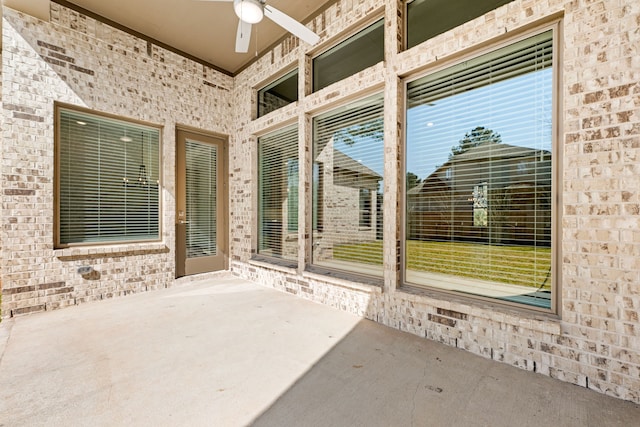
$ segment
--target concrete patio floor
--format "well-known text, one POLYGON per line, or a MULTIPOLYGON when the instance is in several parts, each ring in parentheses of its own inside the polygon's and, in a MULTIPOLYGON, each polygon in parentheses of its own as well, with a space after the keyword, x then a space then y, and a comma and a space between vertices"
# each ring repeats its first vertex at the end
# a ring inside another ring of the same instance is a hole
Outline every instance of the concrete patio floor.
POLYGON ((640 426, 640 406, 490 360, 367 321, 339 311, 227 275, 190 284, 3 321, 0 325, 0 426, 345 426, 640 426))

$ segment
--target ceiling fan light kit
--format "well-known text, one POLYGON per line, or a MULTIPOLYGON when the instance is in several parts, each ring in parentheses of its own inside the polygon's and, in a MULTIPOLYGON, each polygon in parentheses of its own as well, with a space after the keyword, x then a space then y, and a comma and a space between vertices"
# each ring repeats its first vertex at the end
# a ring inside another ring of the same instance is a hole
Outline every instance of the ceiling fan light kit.
POLYGON ((278 25, 292 34, 311 45, 315 45, 319 40, 319 36, 304 25, 277 9, 267 5, 265 0, 200 0, 200 1, 223 2, 233 2, 234 10, 239 19, 236 41, 236 46, 235 51, 238 53, 246 53, 248 50, 252 24, 257 24, 265 16, 278 25))
POLYGON ((264 14, 263 10, 263 6, 259 0, 234 0, 234 9, 237 16, 243 21, 250 24, 255 24, 260 22, 263 18, 264 14))

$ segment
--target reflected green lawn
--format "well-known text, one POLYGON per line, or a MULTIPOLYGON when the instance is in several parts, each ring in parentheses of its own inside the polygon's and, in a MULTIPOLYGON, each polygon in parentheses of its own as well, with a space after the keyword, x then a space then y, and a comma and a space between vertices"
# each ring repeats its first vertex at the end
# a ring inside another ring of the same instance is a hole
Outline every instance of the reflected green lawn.
MULTIPOLYGON (((477 243, 424 241, 408 240, 407 245, 407 269, 419 272, 441 273, 490 281, 546 289, 550 289, 551 281, 551 249, 547 247, 493 245, 477 243)), ((381 241, 334 246, 334 258, 339 260, 381 265, 383 256, 381 241)))

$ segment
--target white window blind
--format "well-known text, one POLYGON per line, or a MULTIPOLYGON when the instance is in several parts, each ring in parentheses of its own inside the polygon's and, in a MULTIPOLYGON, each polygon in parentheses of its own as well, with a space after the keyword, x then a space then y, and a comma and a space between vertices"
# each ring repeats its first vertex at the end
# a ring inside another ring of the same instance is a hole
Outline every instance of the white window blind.
POLYGON ((187 139, 185 145, 185 151, 186 169, 185 173, 186 183, 186 201, 187 211, 186 244, 187 258, 194 258, 217 255, 217 179, 218 157, 217 146, 187 139))
POLYGON ((100 242, 159 240, 159 129, 126 121, 63 108, 58 108, 58 161, 57 178, 59 186, 58 197, 58 245, 84 244, 100 242))
POLYGON ((406 212, 406 278, 408 282, 550 308, 552 261, 551 257, 552 165, 553 34, 551 30, 409 83, 407 89, 406 169, 407 173, 406 212))
POLYGON ((382 276, 382 212, 384 161, 383 126, 383 99, 381 94, 361 101, 344 106, 314 119, 313 216, 314 224, 312 256, 315 265, 369 275, 382 276))
POLYGON ((259 150, 259 229, 258 250, 259 254, 293 261, 297 261, 298 245, 297 235, 298 227, 298 187, 299 183, 298 142, 298 134, 297 127, 293 126, 261 137, 258 142, 259 150))

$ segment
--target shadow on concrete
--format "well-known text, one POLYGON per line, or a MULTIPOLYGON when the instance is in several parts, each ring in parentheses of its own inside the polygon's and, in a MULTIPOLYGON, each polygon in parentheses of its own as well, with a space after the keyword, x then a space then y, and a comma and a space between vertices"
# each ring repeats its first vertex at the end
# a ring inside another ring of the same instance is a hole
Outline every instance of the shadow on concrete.
POLYGON ((640 406, 613 398, 576 386, 480 357, 464 351, 363 320, 293 385, 268 409, 253 421, 252 426, 280 426, 289 425, 322 426, 582 426, 640 425, 640 406))

